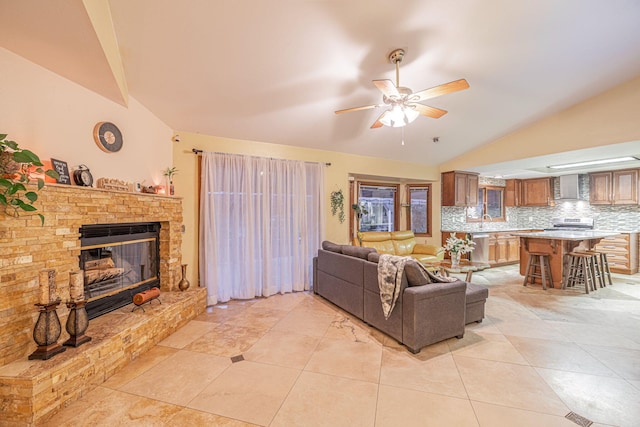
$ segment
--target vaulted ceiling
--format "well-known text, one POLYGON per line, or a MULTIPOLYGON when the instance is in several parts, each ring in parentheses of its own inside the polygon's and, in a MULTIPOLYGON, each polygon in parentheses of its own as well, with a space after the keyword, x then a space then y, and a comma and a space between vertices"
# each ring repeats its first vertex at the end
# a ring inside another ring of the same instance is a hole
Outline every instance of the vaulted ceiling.
POLYGON ((173 129, 218 136, 307 147, 437 165, 640 75, 640 2, 632 0, 540 0, 533 2, 506 0, 344 0, 269 0, 51 0, 0 0, 4 28, 0 35, 0 45, 126 106, 129 93, 173 129), (407 52, 400 66, 400 84, 416 91, 465 77, 471 88, 428 100, 423 103, 449 111, 439 119, 420 117, 406 128, 369 128, 383 110, 379 108, 336 115, 335 110, 382 102, 382 95, 371 82, 375 79, 395 79, 395 70, 387 55, 398 47, 407 52), (96 14, 101 15, 110 13, 113 27, 98 29, 96 14), (109 51, 112 44, 119 56, 109 51))

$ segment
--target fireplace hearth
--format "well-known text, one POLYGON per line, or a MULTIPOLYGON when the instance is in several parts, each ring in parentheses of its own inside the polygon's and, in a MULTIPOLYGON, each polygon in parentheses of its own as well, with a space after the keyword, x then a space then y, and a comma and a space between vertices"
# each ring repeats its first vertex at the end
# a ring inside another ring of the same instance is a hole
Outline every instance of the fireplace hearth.
POLYGON ((90 320, 131 303, 135 294, 159 286, 159 246, 160 222, 144 223, 100 224, 85 225, 80 228, 81 251, 79 265, 84 272, 85 284, 85 297, 88 301, 86 309, 90 320))

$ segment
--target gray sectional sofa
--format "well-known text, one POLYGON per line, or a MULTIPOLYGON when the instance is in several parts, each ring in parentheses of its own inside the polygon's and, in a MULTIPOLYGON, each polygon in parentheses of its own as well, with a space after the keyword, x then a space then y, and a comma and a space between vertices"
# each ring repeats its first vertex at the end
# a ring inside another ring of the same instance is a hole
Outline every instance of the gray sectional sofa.
POLYGON ((409 283, 407 276, 414 278, 415 274, 410 274, 408 262, 402 278, 401 292, 388 320, 383 313, 378 283, 378 255, 374 249, 347 245, 338 245, 325 241, 313 263, 314 281, 313 288, 315 293, 390 336, 406 346, 411 352, 417 353, 425 346, 453 337, 462 338, 466 324, 476 321, 481 321, 484 316, 484 305, 489 293, 486 287, 461 281, 438 283, 431 283, 415 286, 420 283, 409 283))

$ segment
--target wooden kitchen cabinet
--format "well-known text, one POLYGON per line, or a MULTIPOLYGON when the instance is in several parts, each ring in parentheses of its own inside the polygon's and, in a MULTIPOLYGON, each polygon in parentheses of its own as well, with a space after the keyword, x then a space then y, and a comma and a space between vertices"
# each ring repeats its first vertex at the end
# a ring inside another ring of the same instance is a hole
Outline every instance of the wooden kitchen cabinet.
POLYGON ((623 233, 619 235, 604 238, 595 246, 595 250, 607 253, 607 258, 611 272, 626 274, 634 274, 638 272, 638 233, 623 233))
POLYGON ((525 179, 521 181, 522 189, 522 201, 521 206, 554 206, 553 180, 552 176, 543 178, 525 179))
POLYGON ((520 256, 520 241, 519 237, 509 236, 506 240, 506 263, 515 263, 519 262, 520 256))
POLYGON ((511 232, 495 232, 489 234, 489 238, 488 243, 489 247, 488 254, 488 263, 493 266, 518 263, 520 258, 519 241, 518 237, 511 236, 511 232))
POLYGON ((522 179, 509 179, 505 181, 505 185, 504 202, 506 207, 514 207, 521 206, 522 190, 522 179))
POLYGON ((627 170, 622 170, 605 172, 589 173, 590 191, 590 204, 595 205, 629 205, 638 204, 638 169, 631 169, 627 170))
POLYGON ((476 206, 478 202, 478 192, 479 174, 470 172, 454 171, 442 173, 441 177, 442 181, 442 206, 476 206))

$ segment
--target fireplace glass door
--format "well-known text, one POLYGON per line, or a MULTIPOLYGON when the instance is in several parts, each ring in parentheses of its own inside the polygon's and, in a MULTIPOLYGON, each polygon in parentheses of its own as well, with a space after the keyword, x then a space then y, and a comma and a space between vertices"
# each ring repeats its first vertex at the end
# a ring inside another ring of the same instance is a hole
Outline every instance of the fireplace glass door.
POLYGON ((131 303, 135 294, 159 285, 159 223, 135 223, 133 224, 110 224, 82 226, 81 231, 81 242, 80 267, 84 272, 85 286, 85 297, 88 301, 87 308, 89 318, 93 318, 131 303))
POLYGON ((85 297, 90 301, 101 297, 115 294, 124 290, 137 287, 142 284, 157 280, 157 268, 156 239, 149 238, 112 244, 99 245, 82 248, 82 256, 81 265, 84 271, 85 279, 85 297))

